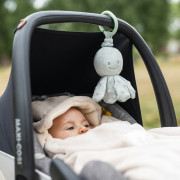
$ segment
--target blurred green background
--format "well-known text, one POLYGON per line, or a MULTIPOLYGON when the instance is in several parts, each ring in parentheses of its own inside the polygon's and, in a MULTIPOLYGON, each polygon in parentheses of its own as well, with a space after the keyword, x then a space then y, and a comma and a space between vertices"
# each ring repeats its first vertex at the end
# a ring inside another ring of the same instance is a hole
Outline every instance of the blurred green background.
MULTIPOLYGON (((170 91, 174 105, 179 126, 180 124, 180 0, 124 0, 120 1, 116 0, 105 0, 101 1, 89 0, 0 0, 0 21, 1 19, 0 28, 0 97, 5 89, 8 81, 11 68, 11 57, 13 38, 13 31, 19 22, 19 20, 35 12, 45 10, 61 10, 76 11, 98 13, 108 10, 112 11, 117 17, 126 21, 137 29, 136 30, 140 33, 147 43, 156 57, 158 63, 163 73, 170 91)), ((152 86, 146 69, 136 49, 133 49, 134 55, 135 72, 140 99, 140 103, 144 125, 147 128, 160 127, 158 110, 152 86)), ((74 31, 99 31, 98 26, 79 23, 66 23, 64 24, 57 24, 45 25, 42 27, 52 29, 74 31)))

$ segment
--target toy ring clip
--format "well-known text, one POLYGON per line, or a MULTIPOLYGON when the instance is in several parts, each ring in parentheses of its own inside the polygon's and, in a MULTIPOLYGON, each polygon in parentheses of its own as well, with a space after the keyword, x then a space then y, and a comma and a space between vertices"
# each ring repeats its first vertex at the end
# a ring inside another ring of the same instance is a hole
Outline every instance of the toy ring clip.
MULTIPOLYGON (((107 15, 111 17, 113 19, 114 23, 114 28, 112 32, 110 34, 111 37, 117 32, 118 28, 118 21, 116 16, 110 11, 105 11, 100 14, 104 15, 107 15)), ((104 34, 105 30, 103 27, 104 26, 99 26, 99 28, 104 34)))

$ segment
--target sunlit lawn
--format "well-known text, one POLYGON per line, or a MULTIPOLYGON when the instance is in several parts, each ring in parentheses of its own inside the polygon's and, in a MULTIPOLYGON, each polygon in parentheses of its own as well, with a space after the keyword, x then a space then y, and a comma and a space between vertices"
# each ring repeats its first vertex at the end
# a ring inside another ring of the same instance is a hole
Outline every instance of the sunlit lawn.
MULTIPOLYGON (((144 126, 147 128, 159 127, 160 125, 158 110, 153 90, 149 77, 149 76, 143 63, 141 61, 135 64, 135 72, 137 83, 140 101, 141 111, 143 119, 144 126)), ((169 88, 175 109, 176 114, 179 126, 180 124, 180 57, 178 56, 175 60, 167 61, 158 60, 158 64, 159 64, 164 75, 166 81, 169 88)), ((10 66, 5 66, 7 67, 0 67, 0 94, 1 96, 3 92, 6 87, 9 77, 10 71, 10 66)))
MULTIPOLYGON (((135 72, 137 83, 138 90, 140 99, 140 103, 143 120, 145 127, 151 128, 160 126, 160 123, 158 110, 155 98, 149 76, 144 65, 141 61, 135 65, 135 72)), ((168 61, 158 60, 158 63, 161 69, 164 76, 170 92, 173 102, 179 126, 180 124, 180 56, 178 56, 173 60, 171 57, 171 61, 168 61)))
POLYGON ((0 96, 1 96, 5 89, 7 85, 9 79, 11 67, 9 66, 5 66, 1 67, 0 65, 0 96))

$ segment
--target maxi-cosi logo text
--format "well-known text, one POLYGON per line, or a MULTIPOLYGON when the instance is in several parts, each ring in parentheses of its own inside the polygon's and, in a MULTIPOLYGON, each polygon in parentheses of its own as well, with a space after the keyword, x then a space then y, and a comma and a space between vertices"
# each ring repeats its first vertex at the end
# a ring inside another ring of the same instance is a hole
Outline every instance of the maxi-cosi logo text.
POLYGON ((15 119, 16 133, 16 149, 17 163, 18 165, 22 165, 22 143, 21 145, 22 140, 21 127, 21 120, 17 118, 15 119))

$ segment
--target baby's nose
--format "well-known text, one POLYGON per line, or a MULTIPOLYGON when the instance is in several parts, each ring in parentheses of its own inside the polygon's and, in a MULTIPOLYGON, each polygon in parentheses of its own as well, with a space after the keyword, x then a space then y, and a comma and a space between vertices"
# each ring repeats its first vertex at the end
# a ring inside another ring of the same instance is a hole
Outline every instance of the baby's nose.
POLYGON ((87 132, 89 130, 87 128, 83 126, 84 127, 80 127, 79 132, 79 134, 83 134, 87 132))

